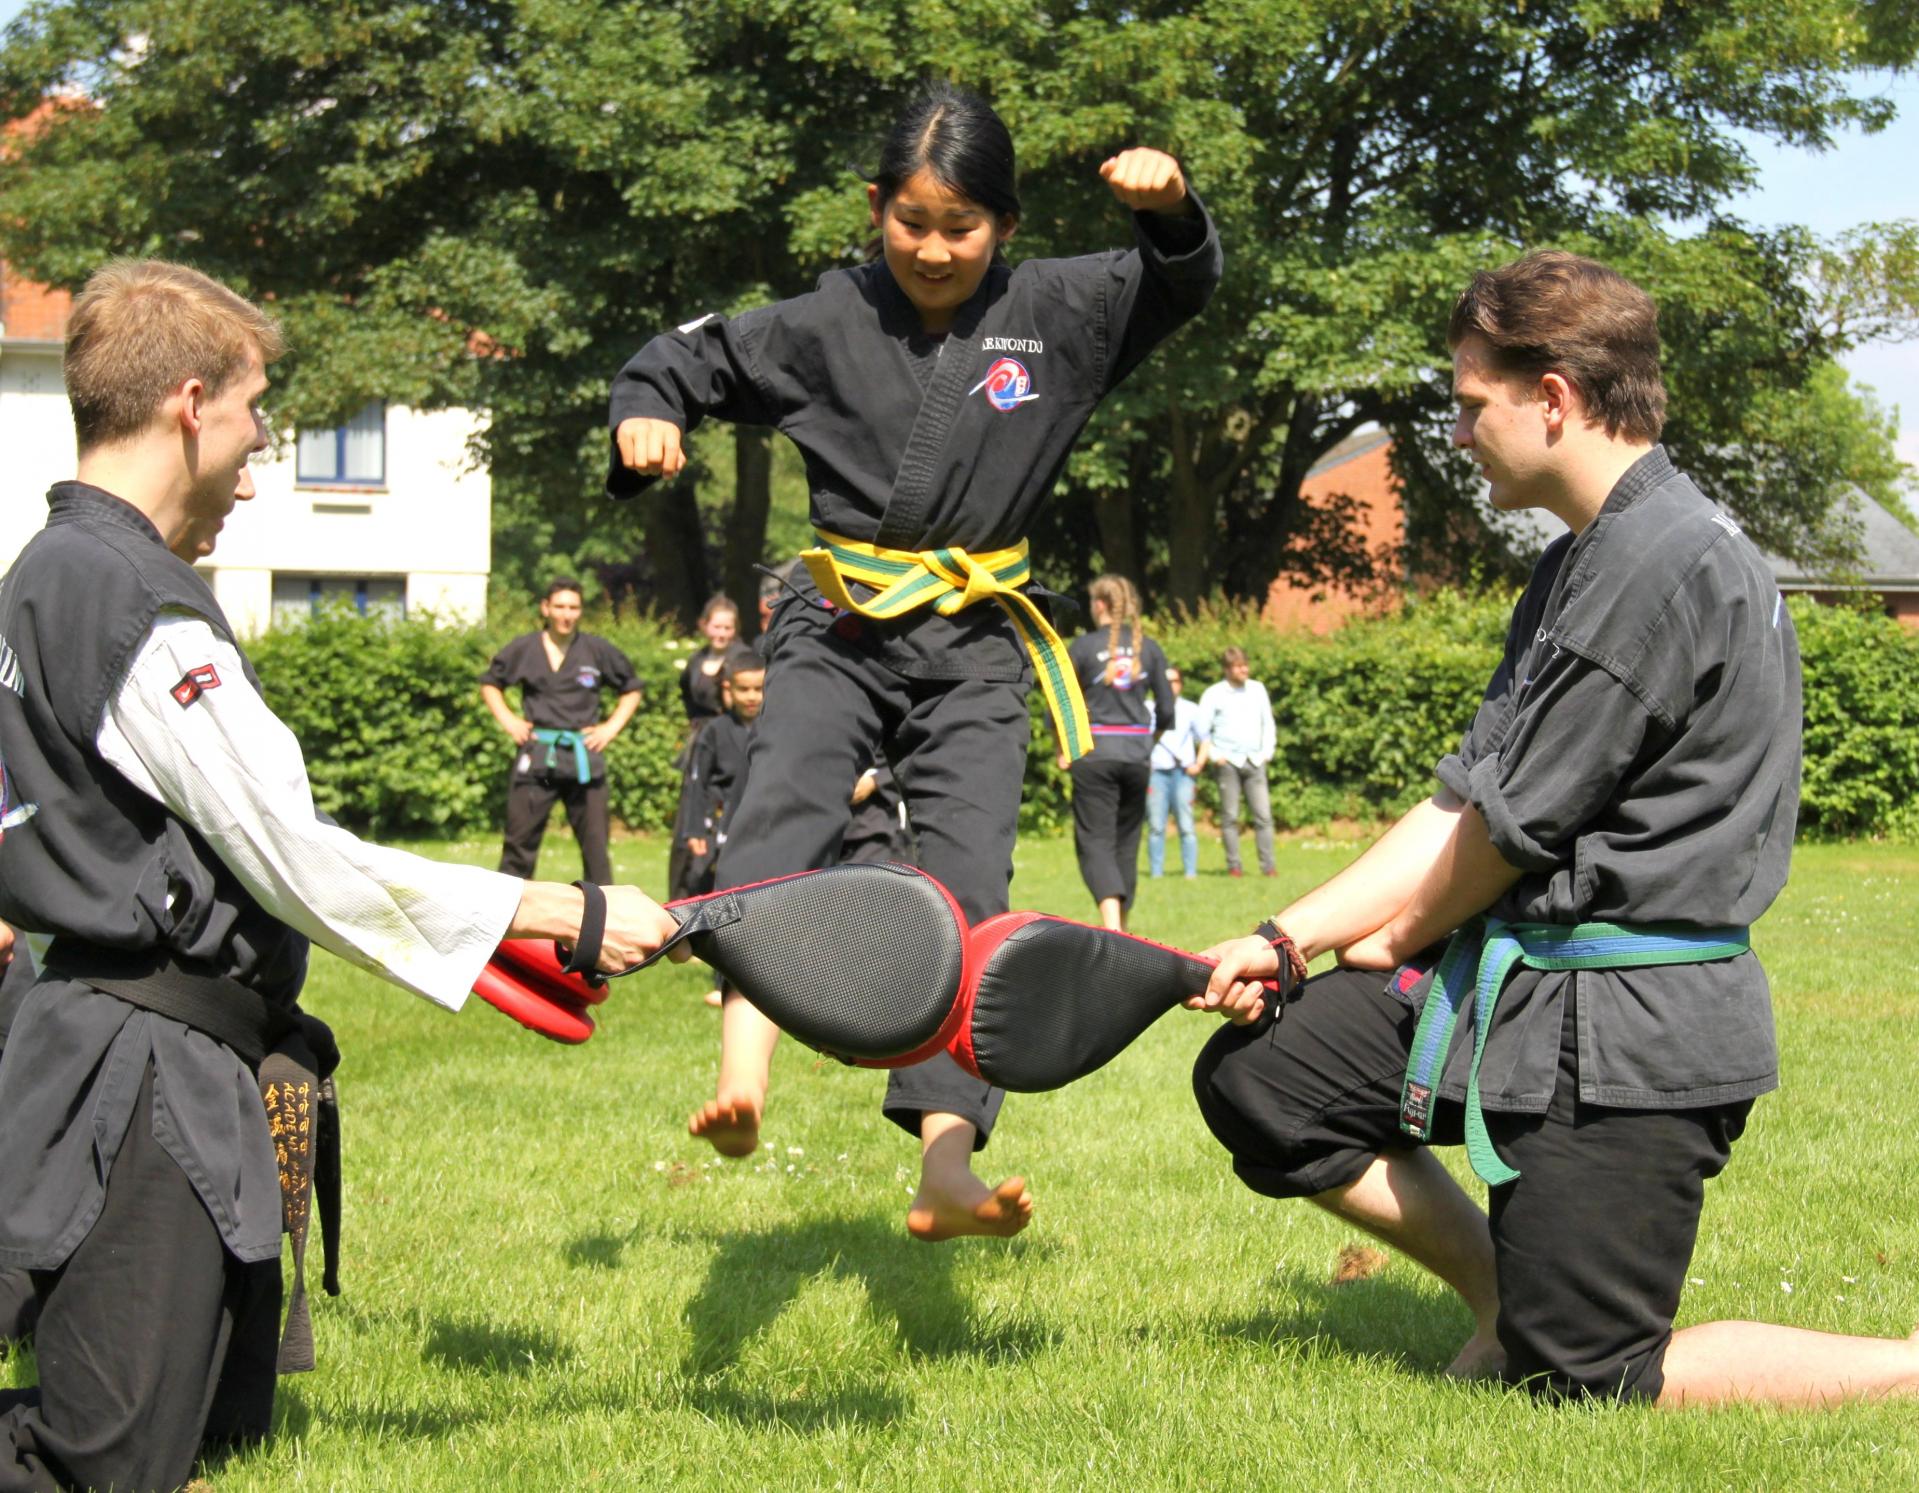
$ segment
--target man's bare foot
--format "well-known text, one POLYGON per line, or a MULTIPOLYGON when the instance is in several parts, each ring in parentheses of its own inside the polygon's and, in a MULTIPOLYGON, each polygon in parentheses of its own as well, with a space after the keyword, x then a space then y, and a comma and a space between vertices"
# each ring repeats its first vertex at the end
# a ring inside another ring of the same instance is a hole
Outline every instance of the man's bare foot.
POLYGON ((992 1190, 969 1174, 967 1179, 974 1185, 958 1195, 937 1189, 925 1182, 909 1207, 907 1222, 908 1232, 921 1241, 934 1242, 969 1235, 1009 1237, 1022 1231, 1031 1220, 1034 1203, 1023 1177, 1009 1177, 992 1190))
POLYGON ((723 996, 721 988, 715 987, 705 992, 703 999, 705 1004, 710 1007, 719 1008, 723 1006, 723 996))
POLYGON ((1449 1377, 1470 1380, 1482 1380, 1496 1378, 1505 1367, 1506 1355, 1492 1331, 1483 1329, 1475 1332, 1443 1372, 1449 1377))
POLYGON ((708 1140, 720 1154, 731 1157, 751 1156, 758 1149, 763 1097, 756 1095, 722 1094, 689 1115, 688 1134, 708 1140))

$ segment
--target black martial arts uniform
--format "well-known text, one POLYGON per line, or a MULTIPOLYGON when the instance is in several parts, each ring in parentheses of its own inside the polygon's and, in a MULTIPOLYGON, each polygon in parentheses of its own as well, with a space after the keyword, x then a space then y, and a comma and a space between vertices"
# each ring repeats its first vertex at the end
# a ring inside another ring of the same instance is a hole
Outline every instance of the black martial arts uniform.
POLYGON ((901 800, 889 766, 882 760, 874 767, 875 781, 873 790, 861 804, 853 807, 842 844, 841 861, 851 864, 893 862, 911 863, 913 856, 909 828, 902 823, 901 800))
POLYGON ((1141 636, 1129 625, 1091 630, 1074 641, 1069 652, 1087 702, 1095 750, 1070 766, 1076 852, 1081 875, 1095 902, 1115 897, 1129 910, 1136 894, 1139 844, 1151 775, 1150 759, 1159 731, 1172 726, 1175 704, 1163 651, 1155 640, 1141 636))
MULTIPOLYGON (((603 754, 531 739, 516 751, 510 778, 500 872, 521 877, 532 876, 550 811, 556 799, 562 802, 580 847, 586 879, 601 885, 612 884, 606 770, 603 754)), ((623 695, 641 687, 630 661, 617 647, 599 636, 576 630, 557 669, 552 666, 540 631, 511 640, 493 659, 479 681, 503 690, 518 685, 522 691, 522 713, 536 729, 580 733, 602 720, 602 689, 623 695)))
MULTIPOLYGON (((38 1298, 29 1273, 23 1270, 0 1269, 0 1357, 5 1355, 7 1342, 30 1339, 38 1314, 38 1298)), ((12 958, 0 980, 0 1056, 4 1055, 6 1036, 14 1015, 36 976, 23 936, 19 936, 14 946, 12 958)))
MULTIPOLYGON (((7 1144, 0 1148, 0 1268, 30 1271, 42 1305, 36 1336, 39 1388, 0 1394, 0 1490, 49 1490, 68 1485, 140 1489, 177 1487, 205 1443, 261 1438, 270 1429, 281 1284, 282 1205, 279 1179, 258 1085, 229 1045, 139 1003, 150 982, 176 972, 226 1001, 295 1021, 309 942, 263 910, 196 832, 103 763, 93 743, 112 690, 163 608, 192 612, 232 639, 213 593, 136 509, 95 488, 72 481, 54 486, 49 519, 0 584, 0 805, 9 828, 0 839, 0 918, 55 938, 44 969, 14 1018, 0 1066, 7 1144)), ((191 701, 193 680, 182 678, 175 700, 191 701)))
MULTIPOLYGON (((980 553, 1018 545, 1054 486, 1077 436, 1099 401, 1168 335, 1205 306, 1219 277, 1222 259, 1210 220, 1193 198, 1194 217, 1135 214, 1136 249, 1071 259, 994 264, 944 336, 933 337, 883 261, 824 275, 812 293, 733 317, 708 315, 650 341, 614 379, 610 426, 636 416, 666 420, 689 432, 708 416, 782 430, 800 450, 808 476, 812 522, 821 532, 911 553, 945 547, 980 553)), ((864 765, 884 754, 907 802, 921 866, 948 886, 970 920, 1006 910, 1029 726, 1025 698, 1034 676, 1013 622, 990 600, 946 617, 924 610, 885 623, 830 611, 804 570, 774 613, 766 645, 769 670, 747 794, 734 817, 722 887, 834 864, 848 824, 847 792, 864 765)), ((1001 1096, 945 1057, 891 1075, 885 1113, 916 1134, 924 1112, 953 1112, 973 1122, 984 1145, 1001 1096)), ((635 495, 650 482, 621 465, 615 442, 607 484, 612 497, 635 495)))
POLYGON ((727 650, 716 651, 707 644, 688 658, 677 684, 689 726, 677 763, 681 771, 681 783, 669 856, 668 894, 671 899, 699 895, 710 888, 711 856, 695 857, 686 841, 704 835, 705 797, 692 774, 693 754, 698 735, 707 722, 723 713, 723 666, 710 675, 705 672, 705 664, 723 665, 727 650))
MULTIPOLYGON (((1503 657, 1458 751, 1437 765, 1440 782, 1481 811, 1499 855, 1524 873, 1489 914, 1512 924, 1621 924, 1641 940, 1664 930, 1744 929, 1767 909, 1785 883, 1798 801, 1801 706, 1798 652, 1790 617, 1760 554, 1655 447, 1621 476, 1593 523, 1547 548, 1514 612, 1503 657)), ((1656 1398, 1707 1179, 1722 1169, 1755 1097, 1777 1086, 1777 1058, 1766 974, 1750 950, 1698 963, 1554 970, 1520 967, 1498 992, 1477 1083, 1496 1159, 1521 1173, 1491 1188, 1490 1210, 1507 1377, 1544 1393, 1656 1398)), ((1217 1032, 1194 1071, 1199 1106, 1246 1185, 1273 1196, 1311 1196, 1356 1180, 1382 1148, 1413 1143, 1398 1125, 1416 1017, 1433 995, 1430 957, 1391 975, 1339 970, 1314 978, 1276 1019, 1217 1032)), ((1433 1099, 1432 1142, 1461 1141, 1474 1014, 1456 1027, 1433 1099)))
POLYGON ((697 833, 707 841, 706 855, 692 857, 688 876, 691 889, 688 895, 699 895, 711 889, 722 849, 728 844, 732 815, 743 793, 748 773, 749 751, 755 724, 727 712, 706 721, 693 744, 688 775, 700 793, 701 817, 697 833))

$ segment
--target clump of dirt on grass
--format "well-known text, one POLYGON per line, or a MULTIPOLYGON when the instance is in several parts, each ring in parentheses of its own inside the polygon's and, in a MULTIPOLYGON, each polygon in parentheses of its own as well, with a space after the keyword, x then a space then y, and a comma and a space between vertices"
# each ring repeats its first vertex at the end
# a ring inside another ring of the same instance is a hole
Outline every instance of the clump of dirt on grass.
POLYGON ((1347 1243, 1341 1247, 1337 1256, 1330 1282, 1333 1286, 1343 1286, 1367 1279, 1380 1273, 1387 1265, 1389 1257, 1386 1252, 1373 1246, 1357 1243, 1347 1243))

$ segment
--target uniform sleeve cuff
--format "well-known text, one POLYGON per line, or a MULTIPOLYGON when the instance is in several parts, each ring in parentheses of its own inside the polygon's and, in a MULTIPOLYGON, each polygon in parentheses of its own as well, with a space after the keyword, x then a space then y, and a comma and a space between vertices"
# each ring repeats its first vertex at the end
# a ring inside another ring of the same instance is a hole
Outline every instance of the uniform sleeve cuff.
POLYGON ((1175 270, 1188 265, 1210 266, 1214 233, 1212 221, 1202 201, 1188 185, 1188 199, 1195 212, 1190 216, 1137 211, 1133 214, 1137 235, 1143 253, 1165 268, 1175 270))
POLYGON ((1460 755, 1454 753, 1442 758, 1435 767, 1434 774, 1441 784, 1463 802, 1471 798, 1470 778, 1468 765, 1460 755))
POLYGON ((1496 754, 1478 759, 1469 772, 1469 798, 1485 818, 1491 843, 1507 863, 1522 870, 1541 872, 1552 871, 1560 865, 1560 857, 1524 831, 1498 783, 1500 760, 1496 754))

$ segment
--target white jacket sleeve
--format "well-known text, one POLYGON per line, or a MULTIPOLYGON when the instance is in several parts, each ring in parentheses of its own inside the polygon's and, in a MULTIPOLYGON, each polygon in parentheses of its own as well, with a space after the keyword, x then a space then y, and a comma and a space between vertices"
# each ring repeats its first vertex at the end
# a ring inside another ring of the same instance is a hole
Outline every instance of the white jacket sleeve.
POLYGON ((158 618, 109 702, 98 733, 97 747, 108 764, 198 832, 247 890, 269 913, 339 956, 450 1009, 459 1010, 485 962, 512 923, 525 883, 481 868, 443 863, 365 841, 317 818, 301 747, 245 677, 237 651, 201 617, 168 611, 158 618))

